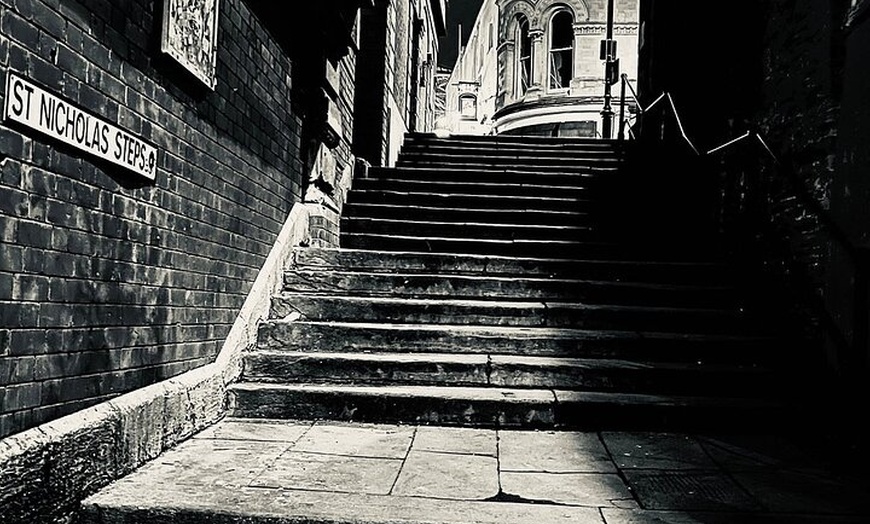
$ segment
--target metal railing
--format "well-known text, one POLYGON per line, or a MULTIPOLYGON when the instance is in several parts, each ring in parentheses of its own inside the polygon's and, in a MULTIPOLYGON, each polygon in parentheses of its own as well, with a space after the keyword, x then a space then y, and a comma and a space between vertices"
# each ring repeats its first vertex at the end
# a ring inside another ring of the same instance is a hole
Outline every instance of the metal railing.
MULTIPOLYGON (((621 76, 621 90, 619 116, 618 140, 625 140, 626 125, 635 121, 639 129, 638 134, 642 133, 643 122, 645 114, 655 108, 665 99, 669 105, 661 107, 670 107, 677 126, 680 132, 681 137, 689 146, 696 155, 700 155, 700 153, 695 145, 687 135, 673 99, 669 92, 664 92, 645 108, 640 102, 636 92, 631 84, 627 75, 623 73, 621 76), (635 105, 637 115, 626 118, 626 89, 630 90, 635 105)), ((635 139, 636 137, 631 126, 628 126, 628 130, 635 139)))
MULTIPOLYGON (((867 371, 867 354, 870 343, 870 247, 857 246, 809 190, 789 161, 785 161, 777 155, 758 131, 752 129, 702 153, 686 132, 672 96, 667 92, 663 92, 644 108, 627 76, 622 74, 618 140, 638 140, 644 138, 644 120, 654 108, 669 109, 679 133, 679 138, 687 144, 695 155, 705 160, 713 160, 742 145, 753 144, 761 149, 740 158, 756 164, 753 168, 757 176, 761 177, 765 156, 768 161, 772 175, 794 198, 801 208, 819 224, 820 228, 846 256, 853 268, 850 325, 851 329, 844 329, 830 311, 817 289, 809 289, 815 303, 809 305, 820 319, 822 327, 837 347, 840 367, 848 375, 855 377, 867 371), (626 115, 626 98, 630 94, 636 108, 636 115, 626 115)), ((756 202, 764 201, 766 205, 771 206, 775 196, 766 188, 759 189, 760 183, 753 186, 743 176, 742 187, 731 187, 730 191, 740 193, 742 198, 756 202)), ((771 224, 775 213, 769 209, 755 209, 740 219, 751 221, 754 232, 771 224)), ((722 200, 726 198, 724 193, 730 189, 724 185, 720 189, 722 200)), ((811 287, 811 279, 804 279, 804 286, 811 287)), ((664 126, 659 138, 664 140, 664 126)))

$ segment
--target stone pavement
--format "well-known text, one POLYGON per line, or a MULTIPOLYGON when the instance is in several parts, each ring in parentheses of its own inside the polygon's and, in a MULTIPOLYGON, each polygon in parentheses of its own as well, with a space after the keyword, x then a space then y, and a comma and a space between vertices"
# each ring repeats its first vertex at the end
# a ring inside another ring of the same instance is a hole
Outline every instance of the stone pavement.
POLYGON ((603 524, 690 523, 845 523, 870 522, 869 492, 858 471, 851 475, 832 467, 830 459, 778 436, 723 436, 653 433, 505 430, 446 427, 239 419, 228 418, 209 428, 84 501, 85 523, 200 522, 196 514, 211 513, 207 522, 249 522, 456 523, 599 523, 603 524))

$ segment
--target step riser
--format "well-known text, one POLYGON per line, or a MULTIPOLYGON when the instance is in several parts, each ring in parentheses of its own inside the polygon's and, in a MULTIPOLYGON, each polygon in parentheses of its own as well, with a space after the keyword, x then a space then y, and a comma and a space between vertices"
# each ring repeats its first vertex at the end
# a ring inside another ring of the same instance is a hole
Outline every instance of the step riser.
POLYGON ((471 156, 467 157, 434 157, 426 158, 397 160, 394 167, 399 169, 406 168, 435 168, 463 169, 486 172, 508 171, 530 173, 573 173, 582 174, 605 168, 618 168, 619 161, 586 159, 570 163, 565 162, 557 163, 519 163, 515 160, 509 159, 494 159, 471 156))
POLYGON ((567 300, 581 301, 594 304, 607 304, 718 307, 734 305, 736 299, 730 290, 713 288, 647 287, 609 282, 583 282, 560 280, 497 279, 399 274, 395 275, 367 273, 361 274, 312 271, 287 271, 284 278, 284 291, 291 294, 298 293, 338 294, 364 296, 423 297, 456 298, 567 300))
POLYGON ((661 263, 567 260, 526 259, 409 253, 394 253, 387 256, 379 252, 330 249, 301 249, 294 252, 293 265, 301 269, 309 268, 320 271, 331 270, 350 270, 415 273, 461 274, 483 276, 568 278, 583 279, 609 279, 615 281, 650 282, 721 285, 730 282, 722 265, 706 263, 683 263, 673 264, 661 263))
POLYGON ((358 358, 346 359, 339 357, 253 353, 246 356, 242 380, 281 383, 333 383, 387 385, 411 384, 416 385, 515 387, 524 388, 553 388, 589 391, 651 392, 663 394, 699 394, 737 396, 766 394, 775 386, 771 376, 759 373, 691 370, 645 369, 641 368, 601 369, 586 366, 565 364, 548 364, 536 365, 502 361, 497 358, 490 360, 483 354, 475 362, 366 360, 358 358))
POLYGON ((716 406, 624 405, 616 403, 582 403, 566 401, 518 400, 457 399, 432 396, 391 396, 356 394, 339 391, 332 392, 267 390, 250 391, 230 389, 230 414, 237 417, 287 419, 350 421, 370 423, 423 424, 469 427, 497 427, 539 429, 649 430, 694 431, 706 430, 733 431, 739 428, 776 428, 779 424, 777 413, 768 408, 754 408, 716 406))
POLYGON ((580 212, 593 210, 594 206, 584 199, 565 197, 532 198, 520 197, 506 197, 495 195, 472 195, 406 192, 378 191, 359 191, 350 193, 348 197, 348 203, 359 203, 390 204, 402 206, 418 206, 452 208, 514 210, 518 209, 533 213, 539 210, 544 211, 567 211, 580 212))
POLYGON ((654 253, 646 253, 633 247, 606 245, 591 243, 559 243, 538 240, 490 241, 482 239, 407 237, 343 232, 340 236, 340 242, 345 248, 392 252, 452 253, 456 254, 506 256, 533 258, 553 258, 583 260, 656 260, 663 261, 680 259, 680 254, 674 251, 660 250, 654 253))
POLYGON ((495 333, 471 334, 452 331, 449 326, 426 329, 399 329, 389 326, 355 326, 328 324, 265 322, 259 326, 258 347, 262 349, 287 351, 350 352, 443 353, 468 354, 501 354, 550 357, 639 359, 643 361, 725 363, 737 362, 765 364, 778 356, 767 340, 743 339, 733 340, 718 338, 663 337, 640 333, 621 336, 589 333, 556 337, 548 333, 501 334, 495 333))
POLYGON ((580 173, 539 172, 533 173, 512 171, 508 168, 496 171, 466 170, 454 168, 406 168, 371 168, 366 177, 354 180, 354 188, 366 188, 370 184, 377 184, 387 180, 422 183, 426 182, 441 183, 448 182, 452 183, 515 184, 533 184, 545 186, 559 186, 593 188, 604 187, 618 179, 618 170, 613 168, 590 168, 580 173))
POLYGON ((348 233, 363 233, 428 237, 433 236, 459 238, 477 238, 510 240, 516 238, 538 240, 582 241, 599 238, 602 234, 588 226, 569 226, 561 225, 548 227, 512 225, 461 223, 431 223, 415 221, 397 221, 386 219, 370 219, 355 217, 353 218, 342 218, 340 223, 341 231, 348 233))
POLYGON ((555 185, 544 185, 540 183, 517 184, 507 183, 458 182, 452 183, 440 183, 432 181, 414 181, 391 179, 387 180, 373 179, 362 179, 355 185, 354 190, 361 191, 389 191, 431 193, 453 193, 503 197, 522 196, 529 197, 582 198, 590 194, 593 190, 586 186, 568 185, 561 186, 555 185))
POLYGON ((751 333, 749 324, 741 322, 730 312, 685 309, 677 310, 634 310, 613 308, 606 306, 593 307, 569 306, 553 303, 530 302, 525 304, 453 304, 394 301, 374 301, 367 299, 350 300, 325 296, 297 296, 292 298, 276 297, 272 299, 272 318, 280 318, 300 314, 303 319, 314 321, 419 323, 502 326, 543 326, 580 329, 647 330, 693 333, 751 333))
POLYGON ((407 206, 371 204, 357 204, 349 203, 344 206, 345 218, 360 219, 380 218, 385 219, 400 219, 411 214, 416 220, 425 221, 453 222, 493 223, 544 226, 567 226, 594 225, 601 221, 596 219, 588 213, 565 211, 539 211, 532 213, 522 210, 494 210, 490 211, 475 209, 420 207, 411 208, 407 206))
POLYGON ((376 423, 408 423, 479 427, 552 428, 555 424, 555 409, 552 402, 522 402, 504 403, 496 401, 455 399, 436 397, 387 397, 371 395, 355 395, 322 393, 310 391, 249 391, 234 389, 229 394, 231 416, 257 418, 318 420, 340 420, 376 423))

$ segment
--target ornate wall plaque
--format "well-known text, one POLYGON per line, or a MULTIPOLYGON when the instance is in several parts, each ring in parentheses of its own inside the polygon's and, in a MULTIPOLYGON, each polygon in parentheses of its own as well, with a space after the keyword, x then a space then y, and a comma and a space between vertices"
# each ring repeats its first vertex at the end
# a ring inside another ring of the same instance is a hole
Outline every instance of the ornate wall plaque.
POLYGON ((161 51, 169 55, 211 89, 216 86, 216 70, 218 15, 219 11, 218 0, 164 0, 163 23, 161 39, 161 51))

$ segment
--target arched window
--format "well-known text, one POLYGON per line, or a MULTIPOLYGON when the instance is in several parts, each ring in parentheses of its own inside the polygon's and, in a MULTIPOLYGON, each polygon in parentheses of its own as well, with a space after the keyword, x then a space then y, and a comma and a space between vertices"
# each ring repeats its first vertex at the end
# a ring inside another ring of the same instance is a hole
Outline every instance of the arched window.
POLYGON ((557 89, 568 88, 573 74, 573 59, 574 43, 573 16, 568 10, 560 10, 552 17, 550 27, 550 46, 549 85, 550 89, 557 89))
POLYGON ((462 119, 468 119, 475 120, 477 113, 477 105, 476 107, 477 100, 475 95, 466 93, 460 96, 458 100, 459 102, 459 112, 462 119))
POLYGON ((532 73, 532 44, 529 32, 530 27, 528 19, 524 16, 520 15, 517 20, 517 33, 516 37, 517 47, 517 92, 519 96, 523 95, 531 85, 532 73))

